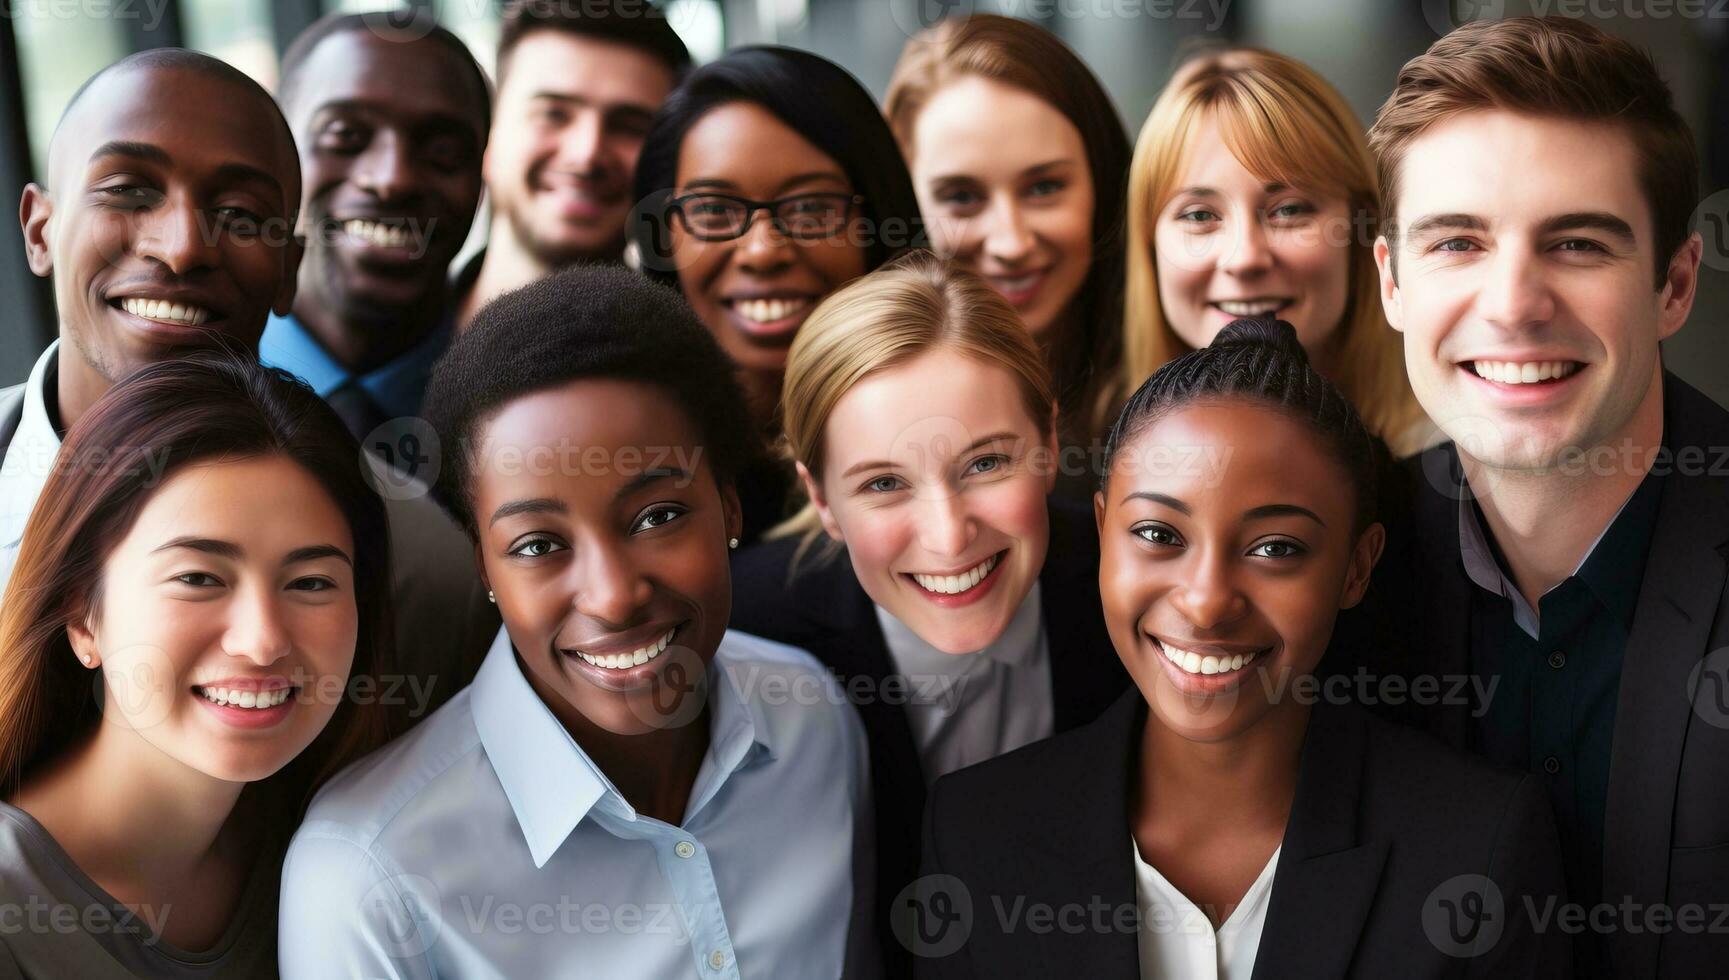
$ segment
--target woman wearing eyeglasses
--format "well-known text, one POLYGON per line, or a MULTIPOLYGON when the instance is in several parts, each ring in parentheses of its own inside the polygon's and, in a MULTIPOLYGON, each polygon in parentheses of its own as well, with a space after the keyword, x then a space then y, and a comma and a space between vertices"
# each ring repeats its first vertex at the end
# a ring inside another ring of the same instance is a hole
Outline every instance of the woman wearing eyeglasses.
MULTIPOLYGON (((868 92, 843 69, 816 55, 781 47, 746 47, 700 68, 667 100, 645 142, 637 170, 637 198, 647 203, 632 225, 632 239, 645 272, 677 287, 737 365, 764 448, 781 432, 776 413, 788 349, 805 318, 826 295, 923 239, 923 230, 913 186, 894 139, 868 92)), ((766 458, 742 473, 739 488, 748 541, 787 515, 785 501, 793 480, 791 470, 766 458)))

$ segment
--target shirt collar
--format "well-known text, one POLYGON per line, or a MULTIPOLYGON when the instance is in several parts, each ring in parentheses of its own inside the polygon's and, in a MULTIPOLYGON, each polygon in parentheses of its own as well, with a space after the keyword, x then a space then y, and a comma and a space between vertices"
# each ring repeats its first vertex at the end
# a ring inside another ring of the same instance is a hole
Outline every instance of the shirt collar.
MULTIPOLYGON (((896 669, 903 674, 938 675, 955 675, 967 672, 977 664, 973 655, 956 656, 937 649, 880 605, 874 605, 875 611, 896 669)), ((1001 665, 1013 667, 1034 663, 1043 634, 1040 584, 1036 579, 1011 621, 999 638, 976 654, 1001 665)))
POLYGON ((285 369, 306 381, 320 397, 325 397, 352 380, 390 417, 406 417, 418 414, 432 366, 450 344, 454 328, 454 310, 453 306, 425 338, 395 358, 366 373, 355 376, 333 358, 294 316, 270 316, 260 342, 260 359, 265 364, 285 369))
POLYGON ((57 353, 59 341, 54 340, 35 363, 25 385, 19 423, 0 463, 0 549, 18 547, 27 520, 52 469, 61 441, 52 424, 46 399, 58 395, 53 391, 57 374, 57 353))
MULTIPOLYGON (((1654 468, 1645 477, 1588 549, 1570 577, 1580 578, 1604 606, 1616 615, 1624 628, 1630 630, 1643 574, 1644 558, 1658 516, 1663 474, 1654 468)), ((1490 593, 1503 596, 1511 602, 1515 624, 1535 640, 1540 634, 1540 617, 1503 570, 1487 538, 1473 493, 1465 482, 1459 504, 1459 532, 1462 563, 1471 582, 1490 593)))
MULTIPOLYGON (((507 631, 501 627, 471 687, 471 708, 481 743, 515 814, 537 869, 544 866, 582 820, 593 814, 601 826, 618 836, 642 836, 648 831, 631 831, 638 814, 534 692, 518 663, 507 631)), ((730 632, 717 651, 709 672, 710 743, 692 788, 686 814, 694 817, 715 797, 729 775, 756 758, 775 759, 771 728, 741 683, 729 649, 730 632)))

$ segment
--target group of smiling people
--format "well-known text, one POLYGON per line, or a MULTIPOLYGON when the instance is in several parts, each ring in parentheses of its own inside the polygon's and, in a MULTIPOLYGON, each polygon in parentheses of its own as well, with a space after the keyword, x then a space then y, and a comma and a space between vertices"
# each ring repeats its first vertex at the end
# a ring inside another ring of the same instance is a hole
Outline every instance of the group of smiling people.
POLYGON ((1683 977, 1715 975, 1729 947, 1729 660, 1729 414, 1664 369, 1660 345, 1690 314, 1701 263, 1694 143, 1650 57, 1579 20, 1519 18, 1461 26, 1404 66, 1368 134, 1314 70, 1264 49, 1204 49, 1177 68, 1132 146, 1086 65, 1042 27, 986 14, 946 21, 910 39, 881 107, 840 67, 787 47, 743 47, 695 69, 665 23, 532 1, 509 5, 494 86, 443 28, 333 16, 290 46, 276 98, 219 60, 174 48, 132 55, 74 96, 20 216, 33 270, 53 278, 61 338, 0 406, 0 977, 203 977, 1683 977), (492 208, 486 251, 452 271, 484 185, 492 208))

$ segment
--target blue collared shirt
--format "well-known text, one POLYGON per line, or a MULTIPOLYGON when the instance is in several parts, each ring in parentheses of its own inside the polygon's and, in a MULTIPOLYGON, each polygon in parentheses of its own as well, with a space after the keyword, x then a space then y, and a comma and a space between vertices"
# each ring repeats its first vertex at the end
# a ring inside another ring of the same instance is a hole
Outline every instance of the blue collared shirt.
POLYGON ((320 397, 326 398, 352 379, 388 418, 411 417, 419 414, 432 367, 451 343, 454 326, 453 316, 448 315, 421 341, 392 360, 366 373, 355 375, 336 361, 295 317, 271 315, 260 340, 260 359, 265 365, 284 369, 305 381, 320 397))
POLYGON ((870 839, 867 763, 862 727, 837 684, 808 653, 745 634, 727 632, 710 667, 710 741, 679 827, 636 812, 530 687, 502 628, 473 684, 407 735, 338 775, 315 799, 284 861, 279 964, 286 980, 337 977, 823 978, 841 976, 850 947, 869 950, 868 912, 870 855, 857 852, 870 839))

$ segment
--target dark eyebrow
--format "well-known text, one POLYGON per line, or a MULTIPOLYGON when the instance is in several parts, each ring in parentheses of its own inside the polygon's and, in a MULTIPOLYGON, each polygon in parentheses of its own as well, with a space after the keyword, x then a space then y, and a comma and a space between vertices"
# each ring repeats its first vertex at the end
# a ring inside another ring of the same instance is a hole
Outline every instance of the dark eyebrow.
POLYGON ((529 101, 544 100, 575 107, 596 106, 605 114, 618 114, 622 113, 652 118, 656 111, 655 107, 644 103, 622 101, 610 102, 597 102, 583 95, 542 89, 529 95, 529 101))
POLYGON ((89 159, 93 161, 103 157, 112 155, 133 157, 166 166, 172 164, 172 158, 166 150, 156 145, 141 142, 124 140, 112 140, 101 145, 94 150, 89 159))
POLYGON ((1417 238, 1436 231, 1465 231, 1486 232, 1488 227, 1487 222, 1477 216, 1460 213, 1427 215, 1414 221, 1405 231, 1406 238, 1417 238))
POLYGON ((236 560, 242 557, 243 549, 235 543, 213 539, 190 536, 182 536, 170 540, 154 549, 152 553, 182 548, 236 560))
MULTIPOLYGON (((961 450, 957 455, 964 455, 992 442, 1012 440, 1016 438, 1015 433, 1004 431, 988 435, 976 440, 961 450)), ((880 468, 893 468, 894 464, 888 461, 865 461, 853 465, 841 474, 841 478, 847 478, 858 472, 880 468)))
MULTIPOLYGON (((161 147, 136 141, 116 140, 101 144, 89 158, 93 161, 108 156, 124 156, 146 161, 162 166, 172 166, 173 160, 169 153, 161 147)), ((248 164, 233 162, 218 166, 211 175, 219 181, 233 182, 254 181, 266 183, 280 193, 283 187, 279 178, 264 169, 248 164)))
POLYGON ((527 498, 506 502, 498 507, 487 522, 489 527, 504 518, 526 513, 550 513, 563 514, 568 513, 568 508, 562 501, 552 498, 527 498))
POLYGON ((283 562, 284 565, 313 561, 325 558, 336 558, 353 567, 353 562, 349 555, 336 546, 324 544, 299 548, 290 552, 283 562))
MULTIPOLYGON (((792 176, 782 181, 775 190, 774 196, 779 197, 789 188, 800 184, 818 181, 828 181, 846 184, 848 179, 842 174, 825 171, 818 171, 792 176)), ((683 192, 705 189, 715 189, 725 191, 736 191, 736 185, 729 181, 715 178, 704 178, 687 182, 682 185, 683 192)))
POLYGON ((1317 515, 1306 508, 1293 504, 1268 504, 1252 508, 1246 512, 1244 516, 1246 520, 1253 520, 1287 516, 1296 516, 1309 518, 1322 527, 1326 527, 1325 522, 1317 515))
POLYGON ((678 467, 661 467, 647 470, 631 479, 615 493, 614 500, 620 500, 651 484, 666 479, 676 479, 684 483, 690 482, 692 478, 688 472, 678 467))
POLYGON ((1617 216, 1607 212, 1594 211, 1568 213, 1545 219, 1538 227, 1539 235, 1548 235, 1566 231, 1597 231, 1619 239, 1629 245, 1635 244, 1635 233, 1629 223, 1617 216))
POLYGON ((1185 502, 1170 496, 1149 491, 1138 491, 1128 494, 1123 498, 1123 502, 1136 499, 1143 499, 1164 505, 1185 515, 1190 515, 1192 512, 1190 507, 1185 502))

